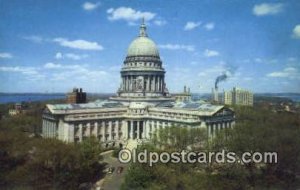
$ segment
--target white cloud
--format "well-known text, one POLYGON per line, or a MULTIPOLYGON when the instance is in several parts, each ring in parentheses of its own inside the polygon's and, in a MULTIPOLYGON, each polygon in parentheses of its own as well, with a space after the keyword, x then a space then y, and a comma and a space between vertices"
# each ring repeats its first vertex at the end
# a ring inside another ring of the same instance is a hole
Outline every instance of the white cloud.
POLYGON ((96 42, 92 42, 80 39, 71 41, 65 38, 55 38, 53 41, 57 43, 62 46, 76 49, 89 50, 102 50, 104 49, 101 45, 96 42))
POLYGON ((0 58, 7 58, 8 59, 13 58, 12 54, 5 52, 0 52, 0 58))
POLYGON ((61 52, 57 52, 55 56, 56 59, 62 59, 66 58, 74 60, 80 60, 88 57, 88 55, 86 54, 78 54, 70 53, 62 54, 61 52))
POLYGON ((34 80, 43 79, 45 76, 39 72, 38 68, 32 67, 13 66, 4 66, 0 67, 0 72, 7 72, 20 73, 26 76, 28 80, 34 80))
POLYGON ((106 71, 93 68, 89 68, 85 65, 65 65, 65 66, 58 64, 54 64, 58 69, 53 73, 52 74, 51 80, 54 81, 64 81, 76 78, 76 80, 80 80, 91 81, 96 81, 103 77, 104 76, 108 77, 109 75, 106 71))
POLYGON ((162 44, 157 46, 162 49, 175 50, 180 50, 193 51, 195 50, 194 46, 190 45, 186 45, 174 44, 162 44))
POLYGON ((62 65, 61 64, 57 64, 50 62, 48 64, 47 62, 44 66, 44 68, 49 69, 55 69, 62 68, 62 65))
POLYGON ((206 30, 213 30, 215 26, 216 25, 212 22, 205 24, 204 27, 206 30))
POLYGON ((187 22, 184 28, 185 31, 192 30, 200 26, 201 24, 201 22, 194 22, 190 21, 188 22, 187 22))
POLYGON ((45 41, 42 37, 34 35, 30 36, 27 36, 23 37, 23 39, 28 40, 35 43, 41 43, 45 41))
POLYGON ((256 58, 255 57, 254 62, 258 63, 262 63, 264 61, 260 58, 256 58))
POLYGON ((67 53, 65 56, 65 57, 75 60, 80 60, 84 58, 87 58, 89 56, 85 54, 81 55, 71 53, 67 53))
POLYGON ((293 62, 297 60, 298 59, 294 57, 290 57, 286 59, 288 60, 286 61, 293 62))
MULTIPOLYGON (((53 42, 57 43, 62 46, 76 49, 89 50, 102 50, 104 49, 102 45, 101 45, 96 42, 92 42, 80 39, 74 40, 73 41, 69 40, 66 38, 62 38, 60 37, 52 39, 46 39, 39 36, 28 36, 22 38, 31 41, 35 43, 49 42, 53 42)), ((60 56, 58 53, 58 57, 60 56)), ((60 58, 55 57, 58 59, 60 58)))
POLYGON ((294 67, 287 67, 281 71, 278 71, 267 74, 268 77, 281 78, 298 79, 300 79, 300 73, 298 69, 294 67))
POLYGON ((115 8, 111 8, 107 10, 108 18, 111 21, 120 20, 124 20, 128 22, 129 24, 142 19, 143 18, 147 21, 149 21, 153 19, 156 15, 155 13, 149 12, 144 12, 128 7, 121 7, 114 9, 115 8))
POLYGON ((283 4, 279 3, 261 3, 263 4, 259 4, 254 6, 252 11, 254 15, 259 16, 270 15, 274 15, 279 13, 283 11, 283 4))
POLYGON ((168 23, 167 22, 167 21, 161 19, 157 19, 156 21, 155 19, 153 23, 158 26, 162 26, 168 23))
POLYGON ((62 53, 61 52, 57 52, 55 56, 55 59, 62 59, 63 57, 62 53))
POLYGON ((203 54, 204 54, 205 57, 212 57, 219 56, 219 52, 215 50, 212 50, 206 49, 203 54))
POLYGON ((89 2, 85 2, 82 6, 83 9, 87 11, 89 11, 93 10, 97 8, 101 5, 100 2, 94 3, 89 2))
POLYGON ((297 39, 300 39, 300 24, 299 24, 294 27, 292 36, 297 39))
POLYGON ((243 79, 246 81, 252 81, 254 79, 251 77, 244 77, 243 79))

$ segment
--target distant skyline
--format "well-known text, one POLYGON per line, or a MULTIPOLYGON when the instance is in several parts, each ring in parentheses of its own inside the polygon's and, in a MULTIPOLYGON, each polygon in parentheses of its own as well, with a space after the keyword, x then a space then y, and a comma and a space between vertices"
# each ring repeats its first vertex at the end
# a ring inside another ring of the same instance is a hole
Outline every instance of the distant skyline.
POLYGON ((296 0, 286 1, 249 1, 245 0, 221 1, 213 0, 198 1, 128 0, 114 1, 110 0, 94 1, 66 0, 47 0, 43 1, 33 0, 0 0, 0 92, 68 92, 74 87, 82 87, 86 92, 105 93, 115 93, 120 86, 120 71, 130 43, 138 35, 139 25, 143 16, 146 20, 148 36, 157 44, 166 72, 166 83, 170 92, 181 92, 184 85, 190 86, 192 92, 199 93, 209 93, 214 86, 215 78, 224 73, 230 76, 226 81, 219 83, 219 91, 228 90, 236 86, 256 92, 300 92, 300 1, 296 0))

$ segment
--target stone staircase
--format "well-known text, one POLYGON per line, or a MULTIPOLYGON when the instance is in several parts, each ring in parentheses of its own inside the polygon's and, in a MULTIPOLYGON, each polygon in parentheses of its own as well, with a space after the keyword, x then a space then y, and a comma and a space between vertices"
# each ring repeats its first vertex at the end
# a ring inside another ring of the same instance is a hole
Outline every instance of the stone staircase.
POLYGON ((135 139, 129 139, 127 142, 126 149, 130 150, 131 152, 135 147, 136 149, 138 145, 138 141, 135 139))

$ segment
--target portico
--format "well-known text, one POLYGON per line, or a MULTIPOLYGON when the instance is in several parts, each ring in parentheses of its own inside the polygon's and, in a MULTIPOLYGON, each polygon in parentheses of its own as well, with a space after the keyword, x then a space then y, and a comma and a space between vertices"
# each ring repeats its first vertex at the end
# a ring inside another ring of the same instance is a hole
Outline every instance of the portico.
POLYGON ((145 138, 146 134, 145 126, 144 121, 140 120, 129 120, 131 121, 127 121, 128 133, 128 139, 141 139, 145 138))

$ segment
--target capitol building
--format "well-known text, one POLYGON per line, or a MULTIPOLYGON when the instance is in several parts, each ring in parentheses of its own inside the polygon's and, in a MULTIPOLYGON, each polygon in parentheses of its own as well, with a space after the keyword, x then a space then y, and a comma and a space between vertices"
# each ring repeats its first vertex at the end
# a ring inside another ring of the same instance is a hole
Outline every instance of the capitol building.
POLYGON ((155 137, 157 137, 159 129, 175 126, 189 128, 205 128, 209 137, 213 137, 218 130, 229 128, 234 124, 234 112, 222 105, 213 105, 206 103, 187 101, 175 101, 175 97, 171 96, 168 90, 165 80, 165 70, 155 43, 149 38, 146 30, 146 26, 143 21, 140 27, 139 34, 137 38, 133 40, 128 49, 121 71, 121 83, 116 95, 106 100, 98 100, 93 102, 78 104, 47 104, 43 113, 42 134, 43 138, 55 138, 67 142, 81 142, 82 140, 91 136, 95 136, 99 141, 107 146, 117 143, 125 144, 129 141, 143 142, 155 137))

